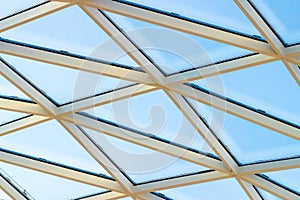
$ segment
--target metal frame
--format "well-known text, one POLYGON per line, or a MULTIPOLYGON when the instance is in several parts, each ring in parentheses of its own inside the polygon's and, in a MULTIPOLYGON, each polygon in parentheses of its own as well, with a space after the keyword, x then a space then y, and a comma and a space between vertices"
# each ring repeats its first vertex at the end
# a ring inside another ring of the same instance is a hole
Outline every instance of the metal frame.
MULTIPOLYGON (((191 81, 243 69, 270 62, 281 60, 287 68, 297 84, 300 86, 300 70, 298 66, 300 62, 297 58, 300 54, 300 45, 286 47, 271 29, 258 12, 248 0, 234 0, 236 4, 262 35, 266 41, 242 34, 238 34, 199 23, 195 23, 184 17, 176 17, 160 10, 152 10, 140 5, 121 1, 103 0, 53 0, 0 21, 0 33, 73 5, 77 5, 101 28, 139 65, 142 70, 138 70, 117 64, 87 58, 77 55, 0 38, 0 53, 21 57, 57 65, 57 67, 65 67, 131 81, 137 84, 58 106, 53 102, 23 76, 14 70, 12 66, 1 58, 0 67, 0 74, 34 101, 8 97, 0 96, 0 109, 24 113, 28 113, 27 117, 0 126, 0 136, 6 135, 52 119, 57 120, 94 158, 111 176, 111 179, 97 176, 75 170, 71 167, 66 168, 59 164, 55 165, 49 161, 14 153, 1 149, 0 154, 0 161, 31 169, 111 190, 111 192, 92 195, 76 199, 116 199, 127 197, 134 199, 164 199, 164 197, 153 193, 160 190, 185 186, 229 178, 235 178, 243 189, 250 199, 263 199, 254 186, 256 186, 282 199, 300 199, 299 195, 267 178, 256 174, 295 168, 300 168, 300 157, 254 163, 247 165, 241 165, 224 146, 202 118, 187 101, 186 97, 216 108, 300 141, 300 129, 299 125, 294 124, 216 94, 205 91, 201 89, 184 83, 191 81), (120 27, 102 11, 107 11, 144 21, 256 52, 255 54, 222 62, 204 67, 200 66, 185 71, 167 75, 163 74, 146 53, 142 51, 120 27), (135 131, 129 127, 116 127, 106 121, 79 112, 91 108, 160 89, 164 91, 203 138, 220 159, 216 159, 202 152, 195 152, 170 141, 168 144, 152 135, 135 131), (138 184, 134 184, 118 167, 84 131, 81 127, 92 129, 102 134, 106 134, 171 156, 182 155, 178 158, 209 168, 213 170, 204 173, 187 175, 138 184), (145 144, 134 137, 127 137, 133 135, 147 139, 145 144), (197 159, 200 155, 203 159, 197 159)), ((1 187, 10 196, 16 199, 26 199, 5 180, 1 178, 1 187)))

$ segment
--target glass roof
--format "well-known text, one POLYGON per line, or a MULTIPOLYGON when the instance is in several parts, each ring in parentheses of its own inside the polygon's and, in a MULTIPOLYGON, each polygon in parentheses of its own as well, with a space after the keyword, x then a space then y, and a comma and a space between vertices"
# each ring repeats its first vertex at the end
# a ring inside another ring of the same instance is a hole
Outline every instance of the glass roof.
POLYGON ((42 199, 46 200, 85 199, 226 199, 300 199, 299 179, 300 175, 300 74, 299 21, 297 17, 299 2, 295 0, 274 2, 269 0, 225 0, 221 1, 189 0, 157 1, 133 0, 57 1, 30 0, 20 1, 0 0, 0 199, 42 199))

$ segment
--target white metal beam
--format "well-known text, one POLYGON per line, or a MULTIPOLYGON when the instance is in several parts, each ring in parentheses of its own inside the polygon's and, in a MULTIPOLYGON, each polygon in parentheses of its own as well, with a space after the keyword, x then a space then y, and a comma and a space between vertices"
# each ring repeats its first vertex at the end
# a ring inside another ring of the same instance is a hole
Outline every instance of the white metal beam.
POLYGON ((165 200, 165 198, 158 196, 152 193, 145 193, 137 195, 136 199, 135 197, 134 199, 139 200, 165 200))
POLYGON ((300 168, 300 157, 296 158, 293 158, 280 160, 267 162, 254 164, 247 165, 241 166, 238 169, 237 174, 242 175, 256 174, 260 173, 276 171, 291 169, 300 168))
POLYGON ((76 170, 57 165, 53 164, 52 162, 48 162, 44 160, 36 158, 35 159, 22 155, 18 155, 14 153, 8 152, 1 150, 0 153, 0 161, 15 165, 26 168, 57 176, 63 178, 87 184, 94 186, 111 190, 119 192, 123 192, 123 190, 116 181, 105 178, 76 170))
POLYGON ((65 53, 58 51, 42 48, 35 48, 29 45, 23 46, 19 44, 15 43, 2 39, 0 42, 0 53, 16 56, 47 63, 61 66, 65 67, 89 72, 111 77, 118 78, 134 82, 146 84, 153 84, 153 82, 145 72, 139 71, 113 65, 111 63, 107 63, 103 61, 98 61, 87 59, 80 57, 71 56, 65 53))
POLYGON ((290 137, 295 139, 300 140, 300 130, 299 128, 277 120, 257 111, 247 108, 225 99, 205 92, 191 87, 187 85, 182 84, 180 85, 172 86, 172 90, 182 95, 205 104, 216 108, 241 118, 262 126, 283 134, 290 137))
POLYGON ((4 175, 1 172, 0 175, 0 188, 9 196, 13 199, 18 200, 28 200, 28 198, 26 198, 26 194, 24 194, 22 190, 21 192, 18 187, 16 187, 12 181, 4 175))
POLYGON ((218 75, 225 73, 243 69, 250 67, 252 67, 269 62, 275 61, 277 59, 272 57, 260 54, 256 54, 254 55, 248 56, 220 63, 210 65, 210 66, 196 68, 182 72, 176 73, 172 75, 167 75, 165 83, 169 85, 187 82, 193 81, 202 78, 218 75))
POLYGON ((211 27, 197 23, 192 22, 182 19, 174 17, 165 13, 159 13, 154 11, 132 6, 122 2, 106 0, 78 0, 77 2, 83 5, 87 5, 118 14, 133 18, 155 24, 187 33, 221 42, 227 44, 232 45, 252 51, 272 56, 275 55, 270 45, 264 42, 244 36, 232 33, 222 30, 211 27))
POLYGON ((138 84, 135 85, 131 86, 120 89, 93 97, 73 102, 73 103, 58 107, 57 112, 57 116, 65 116, 70 114, 76 112, 84 110, 91 108, 93 108, 116 101, 121 100, 126 98, 130 98, 135 96, 153 91, 159 89, 153 86, 138 84))
POLYGON ((10 64, 9 64, 0 57, 0 74, 4 77, 14 85, 20 90, 33 100, 49 113, 50 115, 54 115, 55 114, 56 106, 46 97, 32 85, 17 73, 10 64))
POLYGON ((264 200, 260 195, 256 189, 255 189, 253 185, 239 178, 236 178, 238 182, 248 196, 250 198, 248 199, 255 200, 264 200))
POLYGON ((185 186, 189 185, 196 184, 213 181, 227 178, 232 177, 229 175, 221 172, 215 171, 210 171, 212 172, 194 174, 194 175, 183 176, 176 178, 169 179, 152 182, 135 186, 134 187, 134 192, 137 193, 142 193, 168 189, 185 186))
POLYGON ((299 66, 293 63, 289 62, 288 62, 284 57, 283 62, 296 82, 300 88, 300 70, 299 66))
POLYGON ((295 57, 300 56, 300 44, 296 44, 298 45, 293 45, 285 48, 283 52, 283 55, 290 58, 293 57, 295 57))
POLYGON ((217 137, 208 126, 195 111, 187 101, 180 95, 174 92, 171 92, 166 90, 165 92, 174 103, 180 109, 183 114, 198 132, 210 147, 218 156, 222 161, 229 171, 234 174, 235 173, 238 166, 234 159, 224 147, 221 143, 217 137))
POLYGON ((21 25, 37 19, 55 12, 60 10, 66 8, 72 4, 60 2, 53 2, 51 1, 30 9, 17 14, 7 18, 0 21, 0 33, 21 25))
POLYGON ((84 131, 80 129, 75 125, 68 122, 60 121, 59 121, 62 126, 76 139, 95 160, 110 174, 123 189, 126 195, 131 193, 131 189, 133 185, 114 163, 102 150, 101 147, 96 144, 84 131))
POLYGON ((242 179, 264 190, 282 199, 288 199, 299 200, 300 198, 300 196, 278 185, 262 177, 255 175, 248 175, 250 176, 246 176, 242 177, 242 179))
POLYGON ((113 191, 109 191, 107 192, 97 193, 84 196, 73 199, 74 200, 111 200, 125 197, 127 196, 122 193, 117 192, 113 191))
POLYGON ((113 125, 84 116, 78 114, 74 114, 76 115, 72 117, 65 117, 62 119, 78 125, 84 127, 100 132, 108 135, 114 137, 136 144, 157 151, 173 156, 179 157, 182 159, 196 164, 204 166, 209 168, 218 170, 226 173, 227 170, 221 161, 217 160, 206 155, 203 155, 195 152, 189 151, 182 147, 174 145, 171 143, 166 143, 159 140, 153 138, 149 135, 143 135, 127 129, 121 127, 117 127, 113 125))
POLYGON ((30 116, 20 119, 16 121, 10 122, 6 124, 0 126, 0 136, 4 136, 5 135, 11 133, 27 128, 38 124, 46 121, 50 120, 50 118, 42 116, 39 116, 34 115, 30 116))
POLYGON ((48 113, 42 107, 35 103, 18 100, 11 98, 1 98, 0 96, 0 109, 2 110, 6 110, 15 112, 19 112, 24 113, 37 115, 42 116, 48 116, 48 113))

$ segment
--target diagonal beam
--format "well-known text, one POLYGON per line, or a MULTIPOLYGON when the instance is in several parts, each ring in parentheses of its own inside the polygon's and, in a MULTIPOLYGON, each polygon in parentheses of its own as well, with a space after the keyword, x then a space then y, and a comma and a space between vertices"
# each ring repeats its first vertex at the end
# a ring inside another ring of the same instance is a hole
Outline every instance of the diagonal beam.
POLYGON ((258 12, 251 3, 250 1, 244 0, 234 0, 237 5, 241 10, 248 18, 257 29, 268 42, 276 53, 279 55, 281 55, 283 51, 284 47, 284 46, 280 40, 276 35, 269 25, 265 22, 261 15, 258 12))
POLYGON ((295 44, 297 45, 293 45, 285 48, 283 52, 283 55, 290 58, 293 57, 295 57, 300 56, 300 44, 295 44))
POLYGON ((26 113, 31 114, 42 116, 48 116, 48 113, 42 107, 35 103, 30 101, 25 101, 21 99, 15 99, 15 97, 0 97, 0 109, 5 110, 16 112, 26 113))
POLYGON ((29 97, 32 99, 44 109, 51 115, 55 115, 56 106, 34 86, 30 83, 21 75, 9 64, 4 60, 0 57, 0 74, 4 77, 10 82, 29 97))
POLYGON ((108 135, 114 137, 136 144, 172 156, 180 157, 181 159, 203 166, 221 171, 226 173, 228 171, 222 163, 222 162, 203 153, 192 151, 186 149, 187 147, 170 142, 166 142, 161 139, 159 139, 153 135, 147 134, 143 134, 139 132, 135 132, 134 130, 123 127, 106 121, 94 119, 90 117, 84 116, 79 114, 75 114, 74 117, 64 117, 63 119, 79 126, 85 127, 108 135))
POLYGON ((184 176, 163 180, 148 183, 135 186, 134 187, 134 191, 137 193, 142 193, 168 189, 185 186, 189 185, 202 183, 207 182, 224 179, 230 177, 230 175, 221 172, 215 171, 211 171, 209 172, 204 173, 200 173, 184 176))
POLYGON ((256 174, 260 173, 276 171, 291 169, 300 168, 300 157, 295 157, 297 158, 293 158, 278 160, 271 161, 269 162, 257 163, 241 166, 238 169, 237 174, 242 175, 256 174))
POLYGON ((181 72, 175 73, 167 76, 166 79, 165 83, 169 85, 171 85, 193 81, 199 79, 222 74, 251 67, 269 62, 275 61, 277 59, 272 57, 260 54, 254 54, 256 55, 252 55, 243 57, 236 59, 230 60, 225 62, 217 63, 211 65, 188 70, 181 72))
POLYGON ((252 184, 249 183, 239 178, 236 178, 238 182, 245 192, 249 198, 249 199, 254 200, 264 200, 259 193, 252 184))
POLYGON ((175 17, 166 12, 152 9, 148 9, 143 6, 130 5, 129 3, 116 1, 104 0, 79 0, 77 2, 83 5, 87 5, 118 14, 133 18, 162 26, 183 32, 210 39, 227 44, 235 46, 264 54, 274 56, 274 52, 270 46, 270 45, 262 41, 251 38, 247 36, 236 34, 210 26, 205 25, 202 23, 188 20, 185 18, 179 17, 175 17))
POLYGON ((9 122, 5 124, 0 125, 0 136, 4 136, 4 135, 18 131, 44 122, 50 120, 50 118, 42 116, 30 115, 28 116, 26 116, 20 119, 15 120, 11 122, 9 122))
POLYGON ((152 193, 142 193, 144 194, 140 194, 136 196, 138 197, 133 199, 142 200, 140 199, 145 200, 162 200, 171 199, 169 198, 164 195, 163 196, 154 194, 152 193))
POLYGON ((123 194, 118 192, 112 191, 105 191, 107 192, 103 192, 92 194, 87 195, 80 197, 78 197, 71 200, 99 200, 103 199, 107 200, 114 199, 123 198, 127 196, 123 194))
POLYGON ((64 116, 69 115, 72 113, 84 110, 91 108, 93 108, 116 101, 128 98, 142 94, 153 91, 158 89, 158 88, 151 86, 139 84, 134 85, 130 86, 124 88, 118 89, 96 96, 89 98, 76 101, 70 104, 65 105, 58 107, 57 112, 57 116, 64 116))
POLYGON ((96 174, 68 166, 45 160, 45 159, 38 158, 3 149, 0 149, 0 161, 3 162, 34 170, 67 179, 80 182, 86 184, 119 192, 123 192, 123 190, 116 181, 98 174, 96 174))
POLYGON ((300 140, 300 127, 296 125, 275 117, 259 110, 242 104, 233 100, 203 89, 199 87, 196 88, 183 84, 180 85, 174 86, 173 85, 172 90, 184 96, 200 102, 209 106, 211 106, 241 118, 275 131, 295 139, 300 140))
POLYGON ((283 62, 296 82, 298 85, 299 87, 300 85, 300 70, 299 66, 291 62, 288 62, 284 57, 283 62))
POLYGON ((93 73, 122 79, 134 82, 153 85, 154 84, 147 74, 141 71, 132 69, 131 70, 129 66, 125 66, 118 64, 100 60, 91 59, 87 57, 51 49, 36 46, 5 39, 0 37, 0 53, 16 56, 47 63, 61 66, 73 69, 80 70, 93 73))
POLYGON ((59 121, 62 126, 79 142, 100 165, 115 179, 118 184, 122 187, 126 194, 130 194, 132 185, 133 185, 117 166, 115 164, 106 154, 107 153, 103 152, 102 148, 95 143, 84 131, 84 130, 80 129, 75 125, 68 122, 59 121))
POLYGON ((55 12, 68 7, 72 4, 60 2, 55 2, 49 1, 51 2, 42 3, 42 4, 29 9, 8 17, 0 21, 0 33, 29 22, 37 19, 55 12))
POLYGON ((188 103, 184 97, 174 92, 165 91, 168 96, 181 111, 183 114, 198 132, 201 136, 215 153, 219 156, 225 165, 229 170, 231 173, 235 173, 237 168, 238 167, 236 162, 230 154, 225 148, 224 146, 219 140, 214 132, 210 129, 208 125, 196 112, 192 106, 188 103))
POLYGON ((267 177, 263 176, 253 175, 248 175, 250 176, 246 176, 242 177, 242 179, 264 190, 282 199, 296 199, 294 200, 300 199, 300 196, 297 194, 272 181, 270 181, 267 177))

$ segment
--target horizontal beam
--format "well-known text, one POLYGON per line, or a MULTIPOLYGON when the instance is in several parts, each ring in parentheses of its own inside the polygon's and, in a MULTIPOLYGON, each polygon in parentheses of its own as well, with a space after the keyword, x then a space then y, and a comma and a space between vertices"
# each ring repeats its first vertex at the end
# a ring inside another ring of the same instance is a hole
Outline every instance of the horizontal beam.
POLYGON ((68 121, 77 125, 91 129, 103 133, 108 135, 114 137, 136 144, 150 149, 164 153, 168 155, 175 156, 187 161, 207 167, 213 169, 225 172, 227 172, 227 170, 221 161, 211 157, 192 151, 190 151, 181 146, 178 146, 168 142, 167 143, 161 140, 153 138, 155 135, 144 135, 140 133, 135 132, 130 129, 126 129, 125 127, 117 126, 104 121, 102 121, 85 116, 79 114, 75 114, 70 117, 65 117, 61 119, 68 121))
POLYGON ((30 116, 26 116, 22 118, 15 121, 10 122, 6 124, 0 126, 0 136, 4 136, 5 135, 11 133, 27 128, 38 124, 46 121, 50 120, 50 118, 41 116, 32 115, 30 116))
POLYGON ((282 199, 292 199, 299 200, 300 198, 300 196, 270 181, 265 178, 255 175, 248 175, 250 176, 246 176, 242 177, 242 179, 264 190, 282 199))
POLYGON ((168 189, 185 186, 189 185, 202 183, 207 182, 224 179, 230 177, 230 175, 220 172, 216 171, 212 171, 210 172, 193 174, 193 175, 182 176, 177 178, 174 178, 148 183, 135 186, 134 187, 133 189, 135 193, 142 193, 168 189))
POLYGON ((234 101, 213 93, 206 91, 202 90, 201 88, 197 89, 187 85, 182 84, 171 87, 172 90, 180 94, 192 99, 200 102, 209 106, 211 106, 241 118, 262 126, 280 133, 300 141, 300 131, 299 127, 292 125, 287 122, 282 121, 271 117, 267 114, 261 112, 256 109, 246 106, 242 106, 242 105, 234 101))
POLYGON ((194 21, 190 21, 179 17, 175 17, 171 15, 166 12, 156 10, 156 11, 143 8, 140 6, 132 6, 127 3, 115 1, 105 0, 78 0, 77 2, 83 5, 87 5, 118 14, 133 18, 140 20, 169 28, 213 40, 227 44, 232 45, 252 51, 257 52, 268 55, 274 55, 275 53, 270 46, 270 45, 262 41, 223 30, 213 27, 201 24, 194 21))
POLYGON ((38 6, 28 9, 30 10, 23 11, 12 16, 6 18, 0 21, 0 33, 29 22, 37 19, 55 12, 60 10, 66 8, 72 4, 60 2, 50 2, 44 3, 38 6))
POLYGON ((169 85, 188 82, 203 78, 222 74, 251 67, 269 62, 275 61, 277 59, 272 57, 260 54, 254 54, 256 55, 251 55, 243 57, 236 59, 229 60, 224 62, 212 64, 211 65, 197 68, 184 71, 185 72, 179 72, 171 75, 167 75, 165 83, 169 85))
POLYGON ((300 157, 296 158, 293 158, 267 162, 262 163, 252 164, 241 166, 238 169, 237 173, 240 175, 255 174, 267 172, 277 171, 291 169, 300 168, 300 157))
POLYGON ((32 45, 19 43, 14 41, 8 40, 2 38, 0 41, 0 53, 16 56, 47 63, 61 66, 77 70, 80 70, 93 73, 112 77, 139 83, 148 84, 153 85, 154 83, 147 74, 141 71, 136 70, 127 68, 117 64, 113 65, 114 64, 104 61, 98 61, 74 54, 69 53, 41 47, 37 47, 32 45))
POLYGON ((15 112, 19 112, 24 113, 37 115, 42 116, 48 116, 48 113, 42 107, 35 103, 18 100, 16 100, 12 98, 1 98, 0 96, 0 109, 2 110, 6 110, 15 112))
POLYGON ((87 184, 94 186, 120 192, 124 191, 122 189, 116 181, 80 171, 77 169, 70 169, 70 167, 67 168, 61 165, 57 164, 37 158, 31 157, 24 155, 19 154, 1 149, 0 152, 0 161, 26 168, 38 171, 52 175, 87 184))

